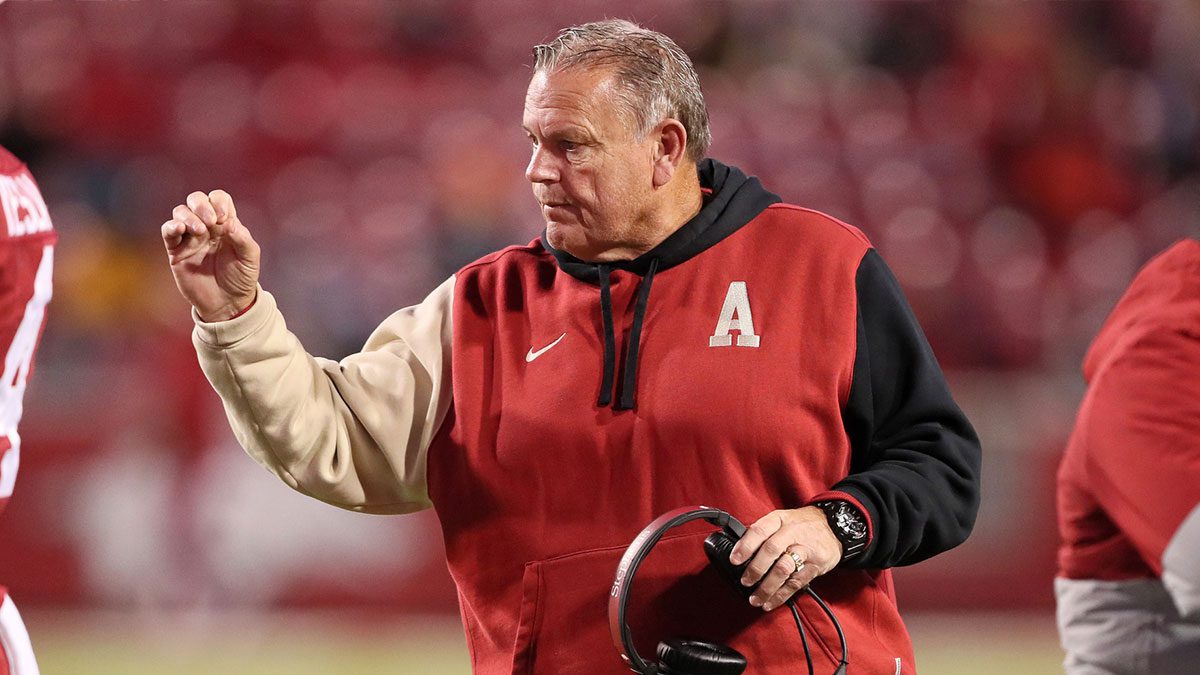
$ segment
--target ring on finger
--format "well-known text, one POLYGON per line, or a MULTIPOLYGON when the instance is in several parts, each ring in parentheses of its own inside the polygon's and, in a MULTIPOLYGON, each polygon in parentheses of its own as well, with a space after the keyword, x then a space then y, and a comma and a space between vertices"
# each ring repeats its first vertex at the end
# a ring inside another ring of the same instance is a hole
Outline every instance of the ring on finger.
POLYGON ((793 561, 795 565, 792 575, 799 573, 805 567, 805 562, 801 556, 796 552, 789 549, 786 553, 793 561))

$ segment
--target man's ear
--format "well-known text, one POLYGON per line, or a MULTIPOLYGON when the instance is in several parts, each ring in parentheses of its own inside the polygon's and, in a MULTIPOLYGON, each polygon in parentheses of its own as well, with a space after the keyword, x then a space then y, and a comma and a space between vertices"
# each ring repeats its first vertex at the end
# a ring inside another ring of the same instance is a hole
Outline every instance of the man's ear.
POLYGON ((683 125, 677 120, 668 118, 659 124, 651 133, 655 136, 653 174, 653 186, 657 188, 667 184, 674 176, 679 167, 686 159, 687 133, 683 125))

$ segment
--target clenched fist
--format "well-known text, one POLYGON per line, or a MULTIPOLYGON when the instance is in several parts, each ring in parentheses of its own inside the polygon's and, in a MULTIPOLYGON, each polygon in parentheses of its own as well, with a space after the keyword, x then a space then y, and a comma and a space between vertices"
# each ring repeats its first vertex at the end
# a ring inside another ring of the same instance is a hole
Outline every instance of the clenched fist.
POLYGON ((174 207, 171 219, 162 225, 161 231, 173 276, 183 297, 191 303, 204 321, 222 321, 234 317, 254 302, 260 270, 260 248, 238 218, 231 196, 221 189, 210 193, 194 192, 187 197, 186 204, 174 207))

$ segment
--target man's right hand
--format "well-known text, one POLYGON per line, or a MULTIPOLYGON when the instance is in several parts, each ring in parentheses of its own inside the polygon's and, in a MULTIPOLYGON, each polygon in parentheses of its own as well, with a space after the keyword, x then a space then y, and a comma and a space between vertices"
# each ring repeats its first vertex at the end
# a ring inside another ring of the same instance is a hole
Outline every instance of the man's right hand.
POLYGON ((202 321, 221 321, 235 317, 255 301, 260 268, 260 248, 237 217, 232 198, 222 189, 210 193, 194 192, 187 197, 186 203, 175 207, 170 220, 163 224, 161 231, 173 275, 182 296, 194 306, 202 321))

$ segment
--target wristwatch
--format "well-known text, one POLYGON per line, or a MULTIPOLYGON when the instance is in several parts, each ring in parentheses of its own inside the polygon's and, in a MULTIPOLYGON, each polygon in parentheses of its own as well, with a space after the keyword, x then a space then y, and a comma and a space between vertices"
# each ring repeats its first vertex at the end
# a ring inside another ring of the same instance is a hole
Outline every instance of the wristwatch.
POLYGON ((850 501, 834 499, 815 502, 813 505, 823 510, 834 535, 841 543, 843 547, 843 554, 842 561, 849 561, 861 555, 864 551, 868 542, 867 538, 868 530, 866 518, 850 501))

